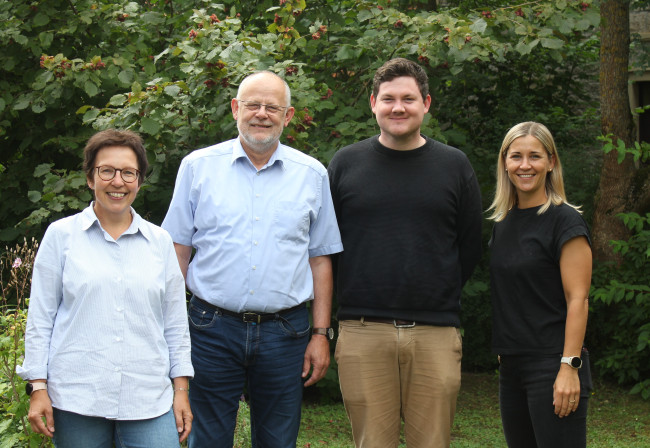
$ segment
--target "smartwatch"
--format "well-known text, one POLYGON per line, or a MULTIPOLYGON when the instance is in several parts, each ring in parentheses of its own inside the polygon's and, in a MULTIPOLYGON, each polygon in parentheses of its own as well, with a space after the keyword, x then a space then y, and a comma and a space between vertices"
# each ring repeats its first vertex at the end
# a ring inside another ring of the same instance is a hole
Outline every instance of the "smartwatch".
POLYGON ((27 382, 25 388, 26 393, 29 397, 34 391, 41 390, 47 390, 47 383, 43 382, 27 382))
POLYGON ((573 357, 562 357, 561 359, 561 363, 569 364, 572 368, 576 369, 580 369, 582 366, 582 360, 580 357, 576 356, 571 356, 573 357))
POLYGON ((333 328, 329 327, 330 328, 313 328, 312 330, 312 334, 317 334, 326 336, 329 340, 333 340, 334 336, 334 332, 333 328))

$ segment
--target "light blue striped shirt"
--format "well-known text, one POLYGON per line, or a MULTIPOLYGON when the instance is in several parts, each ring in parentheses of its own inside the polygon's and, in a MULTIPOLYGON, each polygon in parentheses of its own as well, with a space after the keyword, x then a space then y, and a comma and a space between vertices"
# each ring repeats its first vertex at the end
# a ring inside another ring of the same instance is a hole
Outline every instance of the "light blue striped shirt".
POLYGON ((266 165, 258 171, 246 155, 238 138, 193 152, 185 157, 180 166, 173 197, 162 227, 169 231, 175 243, 196 248, 196 252, 188 268, 187 285, 194 294, 215 305, 233 311, 275 312, 314 298, 312 273, 308 262, 308 258, 336 253, 343 249, 331 197, 326 169, 315 159, 287 146, 280 144, 266 165))
POLYGON ((189 330, 187 321, 184 283, 170 236, 160 228, 144 220, 132 208, 133 223, 116 241, 101 228, 91 205, 80 213, 57 221, 49 226, 41 242, 34 267, 25 342, 26 355, 23 365, 17 368, 17 373, 25 380, 47 378, 49 395, 55 408, 84 415, 126 420, 154 418, 170 410, 173 398, 171 378, 194 375, 191 363, 189 330))

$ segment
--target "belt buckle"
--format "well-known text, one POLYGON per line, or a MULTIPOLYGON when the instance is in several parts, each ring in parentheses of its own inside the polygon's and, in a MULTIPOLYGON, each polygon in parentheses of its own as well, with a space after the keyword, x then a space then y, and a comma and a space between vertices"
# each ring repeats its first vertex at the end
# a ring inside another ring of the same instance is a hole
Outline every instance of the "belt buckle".
POLYGON ((245 312, 242 314, 243 318, 243 322, 250 323, 254 323, 259 324, 261 321, 261 315, 256 313, 250 312, 245 312))
POLYGON ((415 327, 416 323, 415 321, 411 321, 410 323, 402 324, 398 324, 396 319, 393 319, 393 324, 395 328, 410 328, 415 327))

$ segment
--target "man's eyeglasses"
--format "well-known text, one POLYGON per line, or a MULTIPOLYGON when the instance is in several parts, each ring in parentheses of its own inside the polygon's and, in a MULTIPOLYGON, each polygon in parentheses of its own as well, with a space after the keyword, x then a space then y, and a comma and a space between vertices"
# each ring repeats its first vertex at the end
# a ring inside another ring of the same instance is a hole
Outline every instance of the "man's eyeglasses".
POLYGON ((257 112, 263 107, 265 107, 266 113, 270 115, 274 115, 279 113, 284 110, 288 109, 288 107, 277 105, 272 105, 264 104, 257 102, 241 100, 237 99, 238 103, 243 103, 245 109, 252 112, 257 112))
POLYGON ((127 183, 131 183, 137 180, 140 175, 140 171, 136 169, 129 168, 121 169, 117 169, 113 167, 109 166, 98 166, 96 167, 98 175, 102 180, 107 181, 112 180, 115 176, 117 171, 119 171, 121 176, 122 180, 127 183))

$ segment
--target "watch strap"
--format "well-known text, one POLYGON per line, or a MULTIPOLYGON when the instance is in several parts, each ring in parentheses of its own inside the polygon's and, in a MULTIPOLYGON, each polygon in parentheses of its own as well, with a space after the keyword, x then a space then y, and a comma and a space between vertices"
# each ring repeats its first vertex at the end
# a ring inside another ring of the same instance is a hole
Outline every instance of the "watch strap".
POLYGON ((312 334, 317 334, 326 336, 328 339, 332 340, 334 335, 333 332, 333 328, 330 327, 326 328, 320 328, 316 327, 312 329, 312 334))
POLYGON ((582 367, 582 359, 578 356, 572 356, 568 357, 561 357, 561 363, 563 363, 567 364, 573 368, 578 369, 582 367))
POLYGON ((30 381, 28 389, 27 387, 28 395, 30 395, 34 392, 40 390, 47 390, 47 383, 45 382, 31 382, 30 381))

